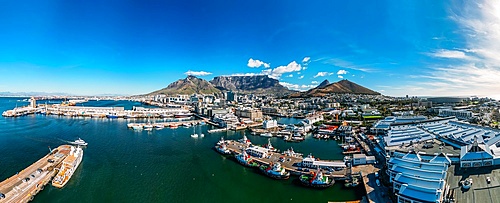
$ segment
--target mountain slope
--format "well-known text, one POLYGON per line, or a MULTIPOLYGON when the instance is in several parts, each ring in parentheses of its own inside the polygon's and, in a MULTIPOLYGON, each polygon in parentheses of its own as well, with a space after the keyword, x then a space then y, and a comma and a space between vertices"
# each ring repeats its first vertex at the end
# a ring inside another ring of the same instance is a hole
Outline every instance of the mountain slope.
POLYGON ((177 81, 170 84, 165 88, 149 93, 149 95, 163 94, 168 95, 184 94, 188 94, 188 95, 196 93, 201 94, 214 94, 220 93, 220 90, 214 87, 212 84, 205 80, 194 76, 189 76, 184 79, 177 80, 177 81))
POLYGON ((321 87, 314 88, 306 92, 307 97, 308 96, 322 96, 326 94, 339 93, 363 94, 372 95, 380 95, 380 93, 374 91, 362 86, 348 80, 345 79, 340 81, 321 87))
POLYGON ((326 79, 315 88, 323 88, 330 84, 330 82, 326 79))

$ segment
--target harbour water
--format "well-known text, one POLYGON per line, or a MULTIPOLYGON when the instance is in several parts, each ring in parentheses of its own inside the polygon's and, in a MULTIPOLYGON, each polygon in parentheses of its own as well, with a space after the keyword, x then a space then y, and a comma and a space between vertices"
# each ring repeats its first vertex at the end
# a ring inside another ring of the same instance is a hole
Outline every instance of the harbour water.
MULTIPOLYGON (((79 137, 89 143, 82 162, 70 181, 62 190, 48 186, 34 198, 34 202, 289 202, 315 202, 342 201, 360 199, 361 191, 343 188, 343 184, 336 184, 332 187, 324 190, 317 190, 301 187, 294 177, 285 181, 276 181, 260 174, 256 170, 243 167, 234 161, 224 157, 211 149, 222 135, 227 139, 240 139, 243 132, 206 133, 212 127, 207 125, 195 127, 196 133, 205 133, 205 138, 191 138, 193 127, 147 131, 136 131, 126 128, 126 122, 140 122, 140 120, 80 118, 34 115, 12 118, 0 118, 0 152, 2 156, 0 163, 0 179, 3 180, 23 169, 49 152, 48 147, 56 147, 69 141, 73 141, 79 137)), ((271 138, 273 145, 282 150, 293 146, 294 150, 306 154, 310 153, 323 159, 342 159, 341 150, 335 141, 318 140, 308 137, 303 143, 287 143, 279 138, 271 138)), ((127 101, 94 101, 81 104, 87 106, 123 106, 127 109, 141 104, 127 101)), ((18 98, 0 98, 0 112, 27 104, 27 102, 17 102, 18 98)), ((266 144, 268 139, 247 134, 254 144, 266 144)))

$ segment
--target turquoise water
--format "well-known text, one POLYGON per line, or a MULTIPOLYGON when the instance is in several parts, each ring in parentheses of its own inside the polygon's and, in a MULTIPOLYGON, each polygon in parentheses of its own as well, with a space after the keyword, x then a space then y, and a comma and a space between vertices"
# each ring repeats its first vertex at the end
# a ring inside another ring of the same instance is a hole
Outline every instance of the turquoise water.
MULTIPOLYGON (((0 163, 0 179, 3 180, 23 169, 49 152, 48 147, 55 147, 80 137, 90 144, 84 151, 83 161, 70 181, 62 190, 49 186, 35 197, 34 202, 314 202, 341 201, 359 199, 358 192, 346 189, 340 183, 324 190, 317 190, 301 187, 295 177, 285 181, 276 181, 260 174, 255 170, 243 167, 232 160, 224 157, 212 150, 213 145, 223 136, 227 139, 240 139, 243 132, 234 132, 210 134, 206 132, 212 126, 196 126, 195 131, 204 133, 206 137, 196 139, 189 137, 193 132, 193 128, 164 129, 150 132, 127 129, 126 124, 131 121, 120 119, 107 119, 75 118, 35 115, 16 118, 0 118, 0 152, 2 156, 0 163)), ((270 139, 274 146, 283 150, 293 146, 296 151, 307 154, 311 153, 322 159, 342 159, 337 142, 317 140, 310 137, 301 143, 287 143, 277 138, 270 139)), ((0 112, 26 104, 11 98, 0 98, 0 112)), ((124 101, 91 102, 93 106, 105 105, 116 106, 139 106, 140 104, 124 101)), ((267 139, 246 134, 256 144, 266 144, 267 139)))

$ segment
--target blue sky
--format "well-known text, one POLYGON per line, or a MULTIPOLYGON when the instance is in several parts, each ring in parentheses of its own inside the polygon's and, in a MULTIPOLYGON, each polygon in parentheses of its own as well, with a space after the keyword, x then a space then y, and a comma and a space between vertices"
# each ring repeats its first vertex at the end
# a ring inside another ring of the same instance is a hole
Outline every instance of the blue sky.
POLYGON ((138 94, 147 93, 164 87, 189 73, 208 80, 219 75, 240 75, 267 74, 279 80, 284 85, 292 89, 305 90, 314 86, 326 79, 332 82, 347 79, 387 95, 396 96, 412 95, 431 96, 454 95, 464 96, 471 95, 500 97, 500 3, 492 1, 288 1, 112 1, 4 1, 0 7, 0 76, 0 91, 23 92, 31 91, 60 92, 84 95, 103 94, 138 94))

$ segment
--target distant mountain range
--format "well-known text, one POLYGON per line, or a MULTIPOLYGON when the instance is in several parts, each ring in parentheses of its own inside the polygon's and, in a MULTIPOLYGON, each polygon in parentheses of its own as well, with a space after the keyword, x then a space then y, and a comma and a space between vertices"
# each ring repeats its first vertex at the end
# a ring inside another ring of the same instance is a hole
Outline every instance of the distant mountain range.
POLYGON ((340 81, 331 84, 326 80, 316 87, 305 92, 295 93, 289 96, 294 97, 319 97, 324 96, 328 94, 341 94, 345 93, 356 94, 377 95, 381 94, 362 86, 345 79, 340 81))
POLYGON ((381 94, 347 80, 342 80, 335 83, 331 83, 327 80, 324 81, 316 87, 306 92, 299 92, 291 90, 281 85, 278 80, 271 78, 266 75, 257 75, 255 76, 218 76, 209 81, 193 76, 188 76, 184 79, 178 80, 170 84, 165 88, 152 92, 146 95, 152 95, 163 94, 167 95, 186 94, 190 95, 195 93, 200 94, 220 94, 224 91, 232 91, 241 93, 268 94, 273 94, 282 96, 289 95, 292 97, 300 97, 323 96, 332 93, 341 93, 364 94, 377 95, 381 94))
POLYGON ((0 96, 13 97, 18 97, 35 96, 72 96, 71 94, 65 93, 56 93, 38 92, 0 92, 0 96))

